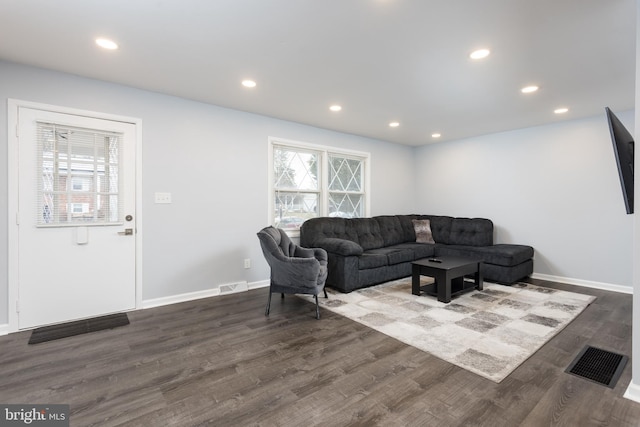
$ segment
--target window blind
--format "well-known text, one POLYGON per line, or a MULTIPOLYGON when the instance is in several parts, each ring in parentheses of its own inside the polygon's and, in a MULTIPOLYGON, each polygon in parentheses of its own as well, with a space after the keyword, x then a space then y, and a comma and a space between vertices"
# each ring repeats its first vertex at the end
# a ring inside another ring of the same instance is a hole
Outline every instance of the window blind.
POLYGON ((35 208, 36 224, 40 226, 98 225, 119 224, 123 222, 123 204, 121 198, 121 181, 119 177, 121 162, 121 154, 122 134, 74 127, 53 123, 37 122, 37 195, 35 208))

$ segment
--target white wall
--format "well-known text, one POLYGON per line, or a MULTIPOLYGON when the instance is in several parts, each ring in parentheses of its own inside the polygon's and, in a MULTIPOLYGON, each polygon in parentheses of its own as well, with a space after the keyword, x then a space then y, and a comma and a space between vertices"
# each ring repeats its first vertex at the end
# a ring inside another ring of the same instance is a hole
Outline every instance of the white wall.
MULTIPOLYGON (((640 402, 640 298, 640 174, 635 174, 634 179, 634 200, 637 200, 634 217, 633 278, 634 287, 633 302, 632 335, 632 354, 636 356, 631 359, 632 379, 624 396, 639 402, 640 402)), ((636 107, 635 114, 636 126, 635 133, 635 140, 640 133, 640 94, 640 31, 636 31, 636 84, 635 101, 636 107)), ((636 29, 640 28, 640 0, 636 0, 636 29)), ((634 165, 638 165, 640 162, 636 149, 635 153, 634 165)))
POLYGON ((7 128, 7 98, 50 104, 139 118, 143 124, 143 299, 148 300, 215 288, 219 285, 241 281, 256 282, 268 279, 268 268, 260 250, 256 232, 267 224, 267 149, 269 136, 370 152, 372 167, 372 194, 371 209, 373 215, 413 210, 413 173, 410 167, 413 148, 334 132, 108 83, 0 61, 0 171, 0 221, 0 302, 0 326, 8 321, 7 306, 7 128), (153 192, 171 192, 172 205, 153 204, 153 192), (243 258, 252 258, 252 269, 244 270, 243 258))
MULTIPOLYGON (((630 291, 632 284, 632 243, 633 215, 626 215, 604 108, 602 114, 594 118, 554 123, 548 125, 421 147, 417 150, 415 160, 418 190, 418 211, 456 216, 485 217, 493 220, 496 228, 496 243, 528 243, 535 248, 534 273, 592 285, 613 285, 630 291)), ((634 112, 615 112, 628 129, 634 130, 634 112)))

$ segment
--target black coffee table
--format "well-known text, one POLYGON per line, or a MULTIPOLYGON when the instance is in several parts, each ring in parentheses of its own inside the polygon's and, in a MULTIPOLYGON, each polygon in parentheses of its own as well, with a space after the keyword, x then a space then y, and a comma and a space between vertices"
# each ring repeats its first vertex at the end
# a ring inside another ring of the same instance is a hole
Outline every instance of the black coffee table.
POLYGON ((450 302, 452 296, 475 289, 483 290, 482 261, 474 259, 449 256, 442 256, 435 258, 426 258, 412 262, 412 294, 420 296, 421 291, 433 296, 437 296, 438 301, 446 303, 450 302), (436 283, 420 286, 420 275, 433 277, 436 283), (464 280, 464 276, 473 274, 474 278, 474 282, 468 282, 464 280))

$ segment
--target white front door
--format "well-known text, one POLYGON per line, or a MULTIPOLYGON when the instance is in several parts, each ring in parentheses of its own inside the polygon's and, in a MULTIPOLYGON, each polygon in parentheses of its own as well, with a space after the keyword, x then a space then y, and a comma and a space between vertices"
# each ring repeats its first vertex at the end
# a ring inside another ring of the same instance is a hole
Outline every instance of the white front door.
POLYGON ((18 107, 18 211, 17 215, 18 239, 17 297, 18 329, 25 329, 130 310, 136 306, 136 239, 135 184, 136 124, 22 107, 18 107))

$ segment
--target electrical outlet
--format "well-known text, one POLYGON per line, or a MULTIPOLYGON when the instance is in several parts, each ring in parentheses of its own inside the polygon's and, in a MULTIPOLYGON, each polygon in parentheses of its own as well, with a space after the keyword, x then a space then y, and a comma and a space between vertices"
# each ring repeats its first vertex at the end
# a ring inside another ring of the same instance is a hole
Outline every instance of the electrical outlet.
POLYGON ((247 258, 248 259, 244 259, 244 268, 247 269, 251 268, 251 260, 247 258))

